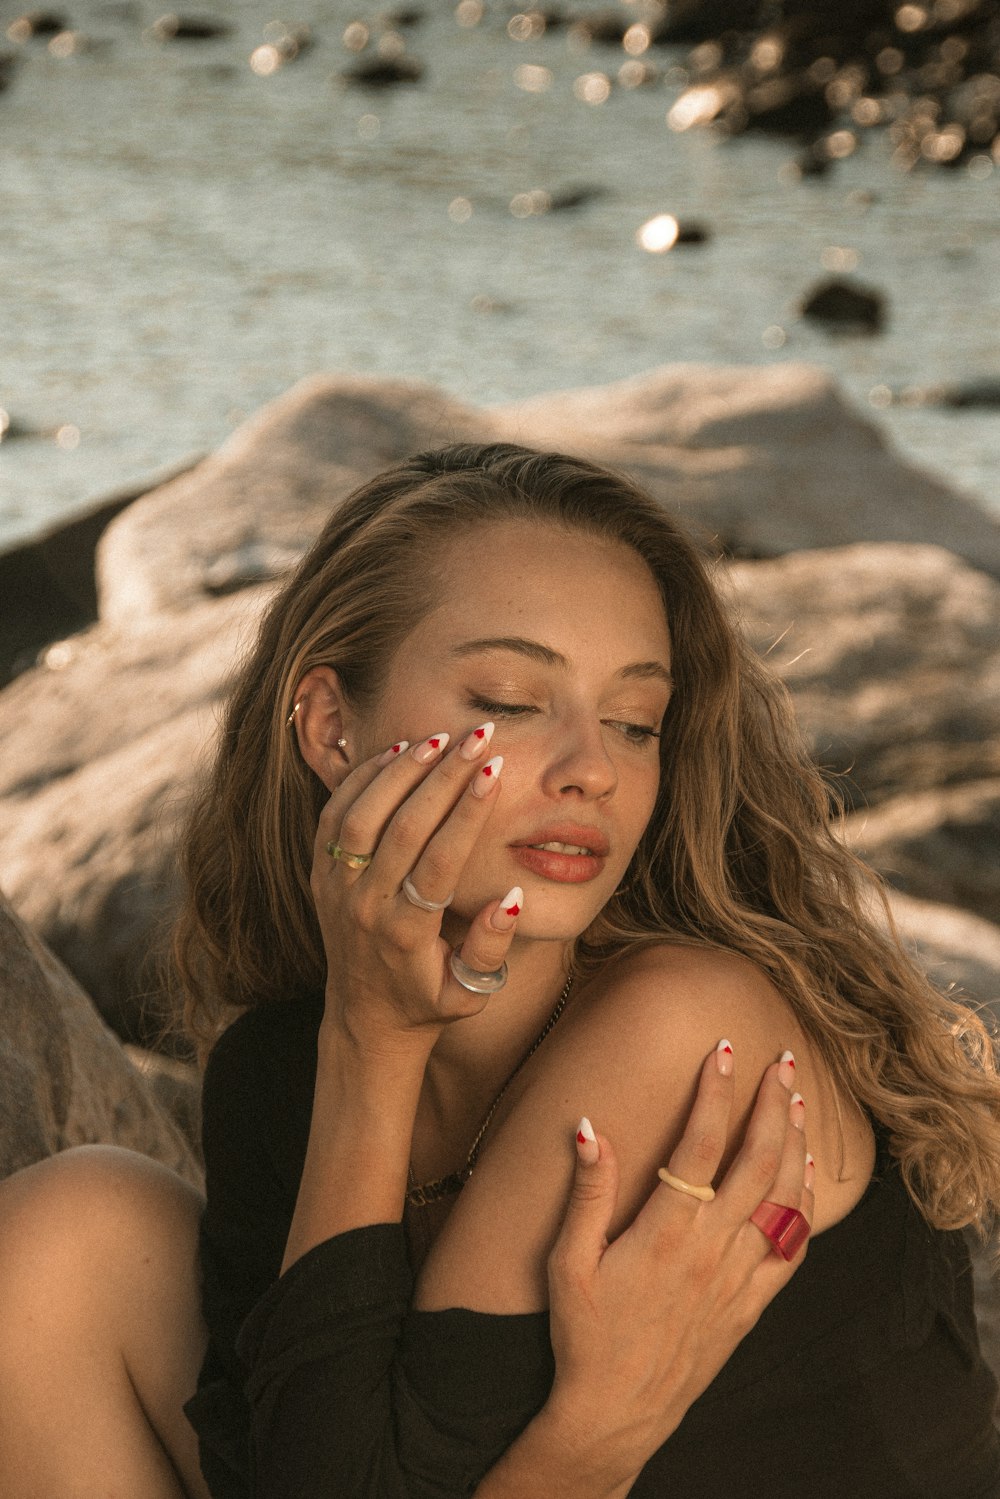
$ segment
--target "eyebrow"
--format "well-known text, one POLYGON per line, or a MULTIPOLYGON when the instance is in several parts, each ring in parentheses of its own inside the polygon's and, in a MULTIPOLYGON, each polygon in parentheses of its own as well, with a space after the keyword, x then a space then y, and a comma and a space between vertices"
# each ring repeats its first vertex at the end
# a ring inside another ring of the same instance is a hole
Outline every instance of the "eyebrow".
MULTIPOLYGON (((564 667, 568 665, 566 657, 542 643, 522 637, 495 637, 467 641, 453 648, 452 654, 460 657, 487 651, 508 651, 548 666, 564 667)), ((632 679, 659 679, 672 686, 672 677, 666 666, 658 660, 632 662, 620 670, 616 675, 632 679)))

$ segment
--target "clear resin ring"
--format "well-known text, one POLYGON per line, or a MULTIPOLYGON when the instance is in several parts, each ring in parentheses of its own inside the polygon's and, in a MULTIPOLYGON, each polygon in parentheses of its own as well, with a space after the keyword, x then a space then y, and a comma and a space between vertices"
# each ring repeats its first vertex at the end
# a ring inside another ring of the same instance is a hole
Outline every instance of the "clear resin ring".
POLYGON ((343 862, 347 867, 358 870, 366 868, 372 862, 373 854, 359 854, 350 852, 344 849, 333 840, 326 844, 326 851, 333 860, 343 862))
POLYGON ((490 994, 498 991, 507 983, 508 971, 505 961, 497 971, 484 972, 471 968, 460 957, 461 948, 456 948, 450 953, 449 962, 452 974, 458 983, 468 991, 479 994, 490 994))
POLYGON ((402 892, 410 904, 423 911, 433 913, 444 909, 451 904, 454 897, 454 890, 445 900, 438 902, 429 901, 418 893, 409 877, 403 879, 402 892))

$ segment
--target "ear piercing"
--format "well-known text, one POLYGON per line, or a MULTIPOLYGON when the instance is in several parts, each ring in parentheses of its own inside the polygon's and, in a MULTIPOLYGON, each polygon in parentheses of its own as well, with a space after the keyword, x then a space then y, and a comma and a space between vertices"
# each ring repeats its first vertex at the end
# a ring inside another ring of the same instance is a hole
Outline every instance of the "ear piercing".
MULTIPOLYGON (((286 720, 286 726, 291 725, 302 705, 303 699, 299 699, 294 705, 286 720)), ((348 741, 344 738, 338 738, 337 743, 337 747, 343 751, 347 749, 348 741)))
POLYGON ((344 751, 347 747, 348 741, 344 738, 338 738, 337 743, 337 747, 344 751))

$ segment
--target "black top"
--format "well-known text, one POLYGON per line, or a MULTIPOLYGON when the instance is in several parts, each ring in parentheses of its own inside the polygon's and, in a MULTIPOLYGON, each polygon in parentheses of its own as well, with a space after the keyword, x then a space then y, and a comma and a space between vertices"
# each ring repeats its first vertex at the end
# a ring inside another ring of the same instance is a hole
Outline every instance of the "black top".
MULTIPOLYGON (((547 1313, 499 1316, 461 1310, 411 1311, 411 1279, 402 1227, 390 1223, 349 1231, 315 1247, 278 1279, 305 1154, 312 1105, 319 1003, 297 1003, 248 1012, 226 1032, 211 1055, 203 1087, 207 1201, 202 1228, 203 1292, 210 1342, 196 1395, 185 1408, 200 1438, 203 1469, 214 1499, 451 1499, 468 1494, 546 1399, 553 1373, 547 1313)), ((930 1230, 913 1207, 881 1138, 873 1181, 852 1213, 813 1242, 804 1263, 666 1444, 650 1459, 630 1493, 637 1499, 740 1499, 750 1493, 791 1499, 999 1499, 1000 1445, 991 1418, 998 1387, 979 1356, 968 1255, 961 1235, 930 1230)))

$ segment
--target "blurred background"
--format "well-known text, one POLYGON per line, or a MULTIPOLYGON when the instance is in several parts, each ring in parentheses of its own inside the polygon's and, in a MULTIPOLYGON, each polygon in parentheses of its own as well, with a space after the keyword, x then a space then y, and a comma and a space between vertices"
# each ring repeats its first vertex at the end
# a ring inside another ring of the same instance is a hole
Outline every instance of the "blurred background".
POLYGON ((903 5, 847 0, 824 6, 716 0, 522 8, 496 0, 422 0, 390 12, 355 0, 295 0, 280 14, 269 0, 205 0, 204 10, 163 16, 154 0, 58 0, 51 11, 6 10, 0 35, 0 299, 0 548, 13 546, 121 487, 135 487, 217 445, 244 417, 304 375, 321 369, 421 378, 478 403, 608 381, 675 360, 753 364, 806 359, 832 372, 906 453, 998 512, 995 466, 1000 432, 1000 77, 1000 7, 992 0, 935 0, 903 5))

